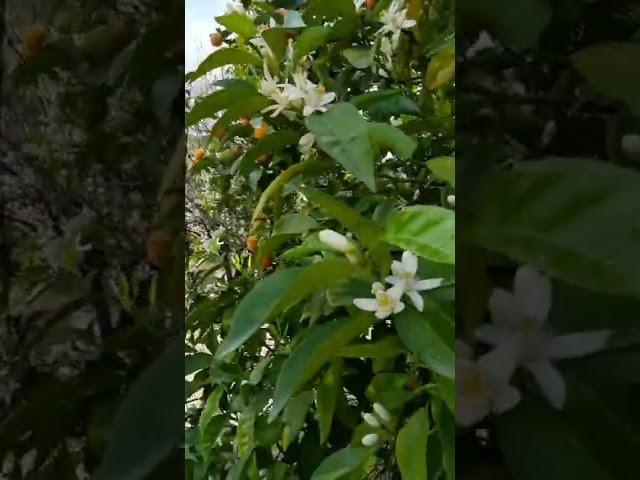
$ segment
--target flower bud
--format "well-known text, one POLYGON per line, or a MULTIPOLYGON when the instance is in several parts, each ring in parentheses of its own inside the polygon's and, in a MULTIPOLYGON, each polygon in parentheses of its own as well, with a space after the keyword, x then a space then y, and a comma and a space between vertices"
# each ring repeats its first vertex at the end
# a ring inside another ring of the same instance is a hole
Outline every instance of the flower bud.
POLYGON ((447 203, 452 206, 455 207, 455 195, 448 195, 446 201, 447 199, 447 203))
POLYGON ((373 404, 373 409, 378 416, 384 421, 387 422, 391 420, 391 417, 389 413, 384 407, 384 406, 377 402, 373 404))
POLYGON ((345 236, 338 233, 332 230, 326 229, 319 232, 319 237, 322 242, 334 249, 343 253, 345 253, 353 251, 354 247, 351 243, 345 236))
POLYGON ((362 444, 365 446, 370 447, 376 445, 378 442, 379 438, 378 434, 372 433, 373 434, 368 434, 363 437, 362 440, 362 444))
POLYGON ((365 422, 371 426, 377 428, 381 426, 380 423, 376 417, 370 413, 364 413, 363 416, 365 422))

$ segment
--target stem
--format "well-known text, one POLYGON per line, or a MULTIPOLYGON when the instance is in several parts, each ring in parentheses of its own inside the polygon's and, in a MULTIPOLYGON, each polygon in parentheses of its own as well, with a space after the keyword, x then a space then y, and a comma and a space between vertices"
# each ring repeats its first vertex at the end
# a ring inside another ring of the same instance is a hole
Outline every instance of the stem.
POLYGON ((281 191, 285 184, 295 177, 315 168, 323 166, 321 162, 314 158, 310 158, 293 165, 284 171, 275 179, 271 183, 263 193, 260 198, 252 216, 252 225, 257 220, 263 217, 263 212, 269 200, 280 191, 281 191))

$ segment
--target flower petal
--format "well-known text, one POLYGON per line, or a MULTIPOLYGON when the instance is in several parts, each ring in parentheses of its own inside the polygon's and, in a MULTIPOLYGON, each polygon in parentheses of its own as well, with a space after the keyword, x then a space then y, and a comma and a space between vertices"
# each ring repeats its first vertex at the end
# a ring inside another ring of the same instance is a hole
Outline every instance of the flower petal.
POLYGON ((504 327, 496 325, 490 324, 484 324, 475 329, 475 335, 477 339, 489 345, 496 346, 502 343, 509 338, 509 333, 504 327))
POLYGON ((371 292, 372 294, 376 294, 377 293, 385 290, 385 286, 382 283, 378 282, 374 282, 372 285, 371 292))
POLYGON ((489 414, 491 410, 489 402, 465 404, 467 403, 456 399, 456 405, 455 418, 458 425, 465 427, 469 427, 479 422, 489 414))
POLYGON ((354 305, 360 309, 367 311, 373 312, 378 309, 378 304, 375 299, 361 298, 357 298, 353 300, 354 305))
POLYGON ((511 385, 505 385, 504 387, 495 392, 493 400, 493 412, 496 414, 501 414, 511 409, 517 405, 521 398, 520 391, 511 385))
POLYGON ((393 300, 398 301, 402 296, 404 292, 404 286, 403 284, 399 284, 392 287, 387 290, 387 293, 393 300))
POLYGON ((554 359, 559 359, 576 358, 591 354, 603 349, 606 345, 611 335, 612 331, 602 330, 600 331, 590 331, 564 335, 553 337, 549 340, 547 346, 549 358, 554 359))
POLYGON ((379 319, 384 319, 388 317, 392 314, 392 310, 388 310, 384 309, 386 310, 377 310, 375 313, 375 317, 379 319))
POLYGON ((350 243, 348 239, 343 235, 330 229, 326 229, 319 232, 319 239, 325 244, 336 250, 344 253, 349 247, 350 243))
POLYGON ((495 388, 508 383, 512 375, 518 364, 522 351, 522 346, 518 336, 511 336, 490 352, 482 356, 478 360, 478 366, 484 379, 495 388))
POLYGON ((391 265, 391 270, 394 276, 401 278, 404 273, 404 267, 402 263, 396 260, 394 260, 391 265))
POLYGON ((521 316, 515 297, 512 293, 502 289, 494 289, 489 300, 489 310, 490 310, 493 323, 497 325, 510 326, 517 326, 521 316))
POLYGON ((409 273, 414 274, 417 272, 418 264, 417 256, 412 253, 408 251, 404 251, 402 255, 402 265, 405 271, 409 273))
POLYGON ((440 286, 444 283, 445 279, 443 278, 435 278, 431 279, 418 280, 415 285, 417 291, 431 290, 440 286))
POLYGON ((325 94, 324 94, 321 99, 321 104, 326 104, 332 102, 336 97, 336 96, 335 92, 329 92, 325 94))
POLYGON ((397 285, 404 282, 403 281, 403 280, 395 276, 387 276, 385 279, 386 282, 392 285, 397 285))
POLYGON ((526 265, 519 268, 515 274, 514 285, 514 294, 522 312, 528 318, 537 320, 541 324, 545 322, 551 307, 551 282, 549 278, 532 267, 532 266, 526 265))
POLYGON ((303 114, 305 117, 311 115, 316 110, 312 107, 307 105, 307 106, 304 107, 303 114))
POLYGON ((525 365, 528 370, 532 373, 546 398, 548 399, 552 406, 558 409, 562 409, 564 405, 566 397, 566 387, 564 379, 559 371, 549 362, 545 361, 539 362, 530 362, 525 365))
POLYGON ((413 28, 416 24, 416 21, 414 20, 405 20, 402 24, 402 28, 405 29, 413 28))
POLYGON ((421 295, 416 291, 410 291, 412 292, 407 292, 407 293, 416 309, 420 312, 422 312, 424 308, 424 301, 421 295))
POLYGON ((402 302, 397 302, 393 309, 393 313, 395 314, 399 313, 405 309, 405 304, 402 302))

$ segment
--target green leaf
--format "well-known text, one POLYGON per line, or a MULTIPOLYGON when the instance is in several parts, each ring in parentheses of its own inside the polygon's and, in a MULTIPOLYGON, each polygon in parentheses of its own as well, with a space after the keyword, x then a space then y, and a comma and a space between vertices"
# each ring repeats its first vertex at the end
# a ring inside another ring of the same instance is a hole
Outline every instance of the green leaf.
POLYGON ((413 99, 404 95, 401 90, 393 89, 381 90, 370 92, 352 98, 351 101, 358 109, 367 111, 373 119, 387 120, 393 116, 406 115, 421 116, 421 112, 420 108, 413 99))
MULTIPOLYGON (((620 477, 614 477, 599 464, 585 443, 561 417, 549 407, 531 400, 525 400, 514 409, 496 417, 495 421, 497 438, 507 464, 516 480, 536 480, 543 478, 550 480, 564 480, 570 478, 579 478, 583 480, 612 480, 620 477)), ((604 431, 600 435, 607 435, 604 431)))
POLYGON ((437 431, 442 450, 444 471, 445 471, 448 479, 455 479, 455 437, 456 431, 455 418, 451 409, 444 408, 443 404, 434 401, 433 407, 434 419, 437 425, 437 431))
POLYGON ((409 378, 405 373, 379 373, 373 379, 365 391, 367 397, 372 403, 377 402, 389 409, 395 409, 400 407, 409 401, 414 397, 414 392, 408 389, 409 378))
POLYGON ((313 327, 309 330, 307 335, 300 343, 283 364, 276 382, 272 408, 269 417, 271 421, 277 417, 295 391, 316 374, 318 370, 344 346, 365 331, 374 321, 370 314, 363 313, 356 316, 326 323, 313 327))
POLYGON ((454 76, 455 72, 455 46, 454 42, 450 42, 448 45, 431 58, 426 74, 425 83, 429 90, 435 90, 448 84, 454 76))
POLYGON ((249 17, 238 12, 233 12, 228 14, 216 17, 215 18, 218 24, 224 27, 231 32, 235 33, 244 38, 247 39, 254 37, 258 31, 253 21, 249 17))
POLYGON ((291 234, 299 234, 307 232, 307 231, 320 228, 320 225, 311 217, 307 215, 298 213, 293 213, 284 215, 274 224, 272 235, 291 234))
POLYGON ((316 405, 317 403, 316 416, 318 421, 320 432, 320 443, 324 444, 328 439, 331 429, 332 422, 338 396, 341 390, 342 384, 342 377, 343 363, 342 359, 338 358, 333 360, 319 384, 317 388, 316 405))
POLYGON ((294 268, 278 270, 258 283, 242 300, 235 311, 232 319, 229 333, 216 353, 218 359, 233 351, 241 345, 276 313, 280 298, 293 287, 304 269, 294 268))
POLYGON ((315 292, 326 288, 338 281, 355 276, 362 276, 367 274, 344 258, 330 258, 304 268, 296 280, 296 284, 285 293, 280 300, 277 306, 282 312, 315 292))
POLYGON ((455 157, 437 157, 427 161, 427 166, 439 180, 445 181, 455 188, 455 157))
POLYGON ((307 24, 322 25, 326 22, 331 23, 335 22, 331 32, 331 39, 349 39, 357 30, 357 20, 355 4, 351 2, 346 2, 342 0, 308 0, 303 16, 307 24))
POLYGON ((429 417, 423 407, 413 414, 398 434, 396 443, 395 454, 401 474, 403 480, 427 480, 427 468, 426 455, 427 439, 429 432, 429 417))
POLYGON ((640 66, 638 60, 640 56, 640 45, 633 43, 611 43, 592 46, 582 50, 573 55, 572 59, 575 66, 582 74, 593 88, 605 95, 626 103, 636 115, 640 115, 640 92, 638 88, 640 81, 640 66))
POLYGON ((184 360, 185 364, 185 376, 187 376, 209 367, 213 361, 213 357, 209 354, 202 352, 198 352, 191 355, 186 355, 184 360))
POLYGON ((296 439, 299 432, 303 426, 306 416, 313 401, 314 396, 313 391, 305 391, 292 398, 287 405, 283 413, 282 420, 285 425, 285 428, 283 432, 283 448, 286 450, 292 441, 296 439))
POLYGON ((259 141, 256 146, 250 149, 240 158, 236 162, 231 169, 232 172, 239 172, 243 173, 255 167, 257 159, 262 155, 267 154, 272 154, 283 151, 289 146, 297 144, 301 136, 299 132, 288 130, 279 130, 268 135, 259 141))
POLYGON ((399 157, 406 160, 411 158, 417 147, 416 141, 401 130, 389 124, 383 123, 373 123, 369 125, 369 134, 373 145, 379 149, 387 148, 394 152, 399 157))
POLYGON ((211 54, 199 65, 195 71, 187 74, 185 79, 190 83, 213 70, 228 65, 251 65, 260 66, 262 63, 260 57, 247 51, 233 47, 219 49, 211 54))
POLYGON ((185 121, 185 127, 189 127, 206 118, 215 118, 217 113, 233 106, 237 103, 239 98, 254 96, 262 96, 252 86, 242 84, 240 85, 216 91, 206 96, 202 97, 197 101, 192 109, 186 114, 185 121))
POLYGON ((183 420, 177 414, 175 406, 183 403, 184 340, 181 338, 171 344, 164 353, 145 370, 135 382, 126 395, 116 414, 111 431, 110 440, 97 476, 101 480, 131 480, 145 478, 171 451, 182 437, 184 430, 183 420))
POLYGON ((226 480, 242 480, 244 477, 248 461, 252 456, 252 452, 247 452, 241 456, 229 471, 226 480))
POLYGON ((541 35, 548 25, 552 16, 551 4, 546 0, 459 0, 456 4, 456 17, 463 20, 477 23, 489 29, 504 41, 518 47, 535 47, 541 35))
POLYGON ((584 159, 551 158, 516 167, 513 171, 499 175, 487 181, 479 191, 474 204, 476 221, 469 227, 469 237, 486 248, 506 254, 522 263, 532 264, 554 277, 585 288, 606 293, 638 297, 640 290, 640 251, 637 247, 640 229, 640 174, 633 170, 621 168, 609 163, 584 159))
POLYGON ((339 354, 344 357, 353 358, 391 358, 399 355, 404 352, 403 344, 401 342, 398 337, 390 335, 381 340, 372 342, 371 341, 362 343, 354 344, 344 347, 339 354))
POLYGON ((455 215, 453 211, 435 206, 418 205, 403 209, 393 214, 389 219, 386 231, 385 239, 390 243, 411 251, 428 260, 440 263, 455 264, 455 215))
POLYGON ((211 393, 207 399, 204 407, 201 414, 198 426, 199 430, 204 431, 207 427, 213 418, 220 413, 219 404, 224 391, 223 385, 218 385, 211 393))
POLYGON ((406 309, 394 317, 394 324, 401 340, 408 349, 414 353, 420 362, 435 372, 448 378, 454 378, 455 355, 454 351, 443 338, 438 326, 433 326, 433 317, 429 314, 438 312, 437 305, 425 298, 425 310, 422 314, 413 309, 406 309))
POLYGON ((287 33, 288 35, 287 29, 276 27, 274 28, 270 28, 262 32, 262 37, 268 45, 275 56, 279 60, 283 60, 286 54, 288 40, 287 33))
POLYGON ((304 188, 300 190, 307 198, 312 203, 318 207, 325 214, 341 223, 346 229, 354 234, 360 242, 368 248, 374 248, 379 242, 382 235, 382 231, 378 225, 373 221, 362 216, 354 209, 332 196, 317 190, 309 188, 304 188))
POLYGON ((230 107, 226 111, 215 124, 211 131, 211 135, 214 136, 218 135, 222 130, 226 128, 234 121, 242 117, 249 117, 260 111, 268 106, 272 103, 272 100, 260 94, 257 94, 239 99, 230 107))
POLYGON ((332 28, 320 25, 315 26, 307 27, 298 37, 294 46, 293 62, 296 63, 303 57, 320 47, 326 44, 328 38, 332 28))
POLYGON ((311 480, 336 480, 341 478, 345 475, 355 470, 363 464, 370 454, 368 449, 360 447, 347 447, 332 454, 322 461, 320 465, 313 473, 311 480))
POLYGON ((249 376, 248 383, 252 385, 257 385, 262 379, 264 375, 264 371, 271 361, 271 357, 268 356, 264 358, 259 362, 256 365, 249 376))
POLYGON ((373 191, 376 191, 374 160, 374 149, 369 138, 369 124, 352 104, 338 103, 323 114, 306 117, 305 123, 307 127, 315 136, 318 146, 373 191))
POLYGON ((370 49, 366 48, 349 48, 342 51, 345 58, 348 60, 350 64, 359 69, 368 69, 371 65, 371 60, 370 49))
POLYGON ((254 428, 256 416, 256 410, 255 405, 250 405, 241 412, 236 430, 235 445, 236 450, 240 456, 253 451, 255 445, 254 436, 254 428))

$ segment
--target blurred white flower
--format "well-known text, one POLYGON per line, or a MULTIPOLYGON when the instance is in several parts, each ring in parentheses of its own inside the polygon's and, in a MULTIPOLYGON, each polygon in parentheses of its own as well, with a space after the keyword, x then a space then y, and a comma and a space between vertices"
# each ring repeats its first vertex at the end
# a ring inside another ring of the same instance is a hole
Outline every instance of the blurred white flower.
POLYGON ((294 80, 294 84, 285 84, 281 85, 284 93, 292 103, 297 101, 301 101, 303 106, 303 115, 308 116, 317 111, 323 112, 327 110, 327 105, 335 100, 336 96, 334 92, 327 93, 321 84, 315 84, 306 77, 306 74, 299 72, 293 75, 294 80))
POLYGON ((390 124, 395 127, 398 127, 402 125, 403 123, 402 119, 398 117, 398 118, 393 116, 388 120, 390 120, 390 124))
POLYGON ((285 95, 276 78, 271 75, 266 62, 265 62, 263 66, 264 79, 261 80, 259 89, 261 93, 275 101, 276 103, 265 108, 260 113, 266 113, 271 112, 271 117, 274 118, 281 114, 285 114, 289 119, 293 114, 295 117, 295 113, 289 110, 291 103, 287 95, 285 95))
POLYGON ((496 349, 475 361, 469 347, 463 341, 456 341, 456 372, 456 421, 459 425, 467 427, 475 424, 491 413, 500 414, 514 407, 520 401, 520 392, 509 384, 509 380, 516 366, 517 361, 515 352, 506 348, 496 349))
POLYGON ((403 293, 402 285, 398 285, 386 290, 382 283, 377 282, 372 285, 372 292, 376 298, 359 298, 352 300, 355 306, 363 310, 371 312, 375 312, 375 316, 380 319, 386 318, 392 314, 396 314, 404 310, 405 306, 400 300, 403 293))
POLYGON ((381 425, 377 418, 373 414, 369 413, 364 413, 363 416, 364 421, 371 426, 377 428, 381 426, 381 425))
POLYGON ((315 142, 315 137, 312 132, 308 132, 308 133, 302 136, 299 141, 298 148, 300 152, 304 157, 309 156, 312 151, 312 148, 315 142))
POLYGON ((447 203, 452 206, 455 207, 455 195, 448 195, 446 201, 447 199, 447 203))
POLYGON ((407 19, 407 9, 400 10, 400 7, 397 1, 393 1, 388 10, 383 11, 380 19, 384 25, 379 31, 382 34, 391 33, 392 37, 391 44, 394 50, 397 47, 402 30, 412 28, 416 25, 416 21, 414 20, 407 19))
POLYGON ((377 402, 376 401, 373 405, 373 409, 376 414, 384 421, 387 422, 391 420, 391 415, 383 405, 377 402))
POLYGON ((374 446, 378 443, 379 439, 379 435, 375 433, 371 433, 364 436, 363 436, 362 440, 362 444, 365 446, 369 447, 374 446))
POLYGON ((488 302, 493 323, 480 326, 476 331, 477 338, 486 343, 501 348, 505 347, 516 351, 518 362, 532 373, 542 392, 553 406, 559 409, 564 406, 566 394, 566 384, 561 374, 552 364, 553 360, 581 357, 599 351, 605 347, 611 332, 606 330, 590 331, 555 336, 545 325, 551 305, 551 280, 530 266, 521 266, 515 274, 513 293, 502 289, 495 289, 488 302))
POLYGON ((326 229, 319 232, 319 237, 322 242, 334 249, 343 253, 346 253, 354 248, 353 244, 343 235, 330 229, 326 229))
POLYGON ((424 302, 422 297, 418 292, 435 288, 441 285, 444 279, 440 278, 434 279, 417 280, 416 276, 418 265, 418 259, 412 252, 404 251, 402 257, 402 261, 393 261, 391 267, 393 275, 386 277, 385 281, 395 286, 401 286, 403 290, 409 297, 417 310, 422 312, 424 307, 424 302))

